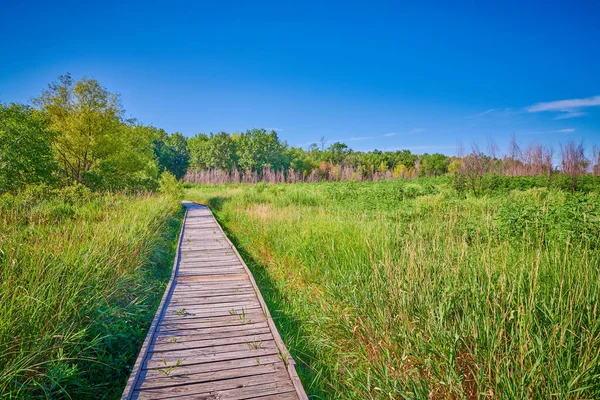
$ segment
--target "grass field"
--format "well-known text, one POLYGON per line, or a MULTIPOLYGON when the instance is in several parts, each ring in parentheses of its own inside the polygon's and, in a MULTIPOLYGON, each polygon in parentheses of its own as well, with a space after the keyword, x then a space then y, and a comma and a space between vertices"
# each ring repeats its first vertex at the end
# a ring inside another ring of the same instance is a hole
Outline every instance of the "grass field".
POLYGON ((73 187, 60 190, 38 189, 13 196, 7 194, 0 198, 0 398, 119 398, 171 272, 175 244, 183 214, 178 202, 165 196, 151 195, 130 196, 115 194, 94 194, 82 187, 73 187))
POLYGON ((538 188, 491 191, 479 198, 457 193, 448 178, 393 182, 210 186, 187 188, 186 198, 209 204, 253 271, 285 341, 297 361, 303 384, 314 399, 383 399, 416 398, 444 399, 511 398, 556 398, 583 399, 600 398, 600 195, 596 192, 572 194, 558 189, 538 188))

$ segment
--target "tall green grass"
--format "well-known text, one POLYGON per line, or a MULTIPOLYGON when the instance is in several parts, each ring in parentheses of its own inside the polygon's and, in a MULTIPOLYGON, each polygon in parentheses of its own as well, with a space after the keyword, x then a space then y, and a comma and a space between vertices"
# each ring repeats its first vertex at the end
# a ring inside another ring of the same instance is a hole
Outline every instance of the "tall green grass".
POLYGON ((536 398, 583 399, 600 398, 600 198, 596 191, 585 194, 542 188, 493 192, 478 198, 457 193, 446 178, 398 182, 233 186, 188 188, 187 198, 211 204, 217 216, 241 250, 258 281, 284 339, 298 362, 302 382, 315 399, 419 399, 536 398))
POLYGON ((181 214, 179 203, 164 196, 111 194, 94 194, 82 187, 53 190, 41 187, 17 195, 0 197, 0 395, 12 398, 119 398, 170 274, 181 214))

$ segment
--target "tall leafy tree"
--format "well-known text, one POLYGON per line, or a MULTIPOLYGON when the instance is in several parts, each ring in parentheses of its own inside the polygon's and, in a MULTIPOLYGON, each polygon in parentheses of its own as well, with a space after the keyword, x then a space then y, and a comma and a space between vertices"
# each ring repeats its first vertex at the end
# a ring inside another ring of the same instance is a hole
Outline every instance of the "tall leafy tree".
POLYGON ((237 139, 237 152, 239 160, 239 165, 242 169, 260 172, 265 167, 270 167, 277 170, 289 168, 289 161, 286 150, 287 146, 279 140, 277 133, 274 131, 268 132, 263 129, 254 129, 241 134, 237 139))
POLYGON ((68 73, 51 84, 34 102, 48 118, 51 128, 58 132, 54 145, 55 154, 63 175, 67 182, 75 182, 97 187, 119 187, 126 184, 125 176, 138 182, 149 181, 156 178, 156 167, 152 150, 152 141, 146 130, 137 128, 133 123, 125 121, 123 117, 124 111, 117 95, 111 93, 96 80, 84 78, 75 82, 68 73))
POLYGON ((52 128, 59 132, 55 142, 55 149, 60 166, 68 179, 80 183, 85 183, 86 172, 96 165, 99 161, 118 149, 118 137, 122 120, 123 111, 117 96, 109 92, 95 80, 84 78, 76 82, 68 74, 60 77, 58 81, 51 83, 41 96, 34 101, 47 115, 52 128))
POLYGON ((190 165, 194 168, 200 170, 208 169, 209 167, 206 163, 205 157, 206 147, 208 145, 209 137, 205 134, 201 133, 194 136, 188 140, 188 148, 190 156, 190 165))
POLYGON ((327 161, 333 164, 338 164, 342 163, 345 159, 349 152, 349 148, 346 144, 339 142, 335 142, 324 151, 323 155, 324 161, 327 161))
POLYGON ((53 173, 56 167, 51 146, 56 134, 47 128, 47 123, 39 112, 26 106, 16 104, 0 105, 0 192, 14 192, 28 184, 49 183, 53 182, 53 173))
POLYGON ((448 166, 450 162, 450 158, 447 156, 439 153, 429 154, 425 153, 425 154, 421 156, 421 165, 420 174, 423 176, 439 176, 444 174, 448 172, 448 166))
POLYGON ((237 165, 236 144, 231 135, 224 132, 216 134, 211 133, 210 136, 203 134, 199 134, 189 140, 190 159, 193 165, 201 169, 207 169, 232 170, 237 165))
POLYGON ((185 174, 190 162, 190 154, 188 148, 188 140, 185 136, 178 132, 171 135, 168 139, 168 145, 171 150, 171 162, 167 169, 174 174, 177 179, 181 179, 185 174))
POLYGON ((157 184, 157 180, 159 171, 153 150, 153 142, 154 136, 144 126, 124 124, 119 127, 119 134, 116 140, 118 146, 99 160, 95 166, 86 173, 86 184, 91 187, 107 189, 122 189, 126 188, 136 190, 155 188, 157 184))
POLYGON ((159 168, 161 173, 166 170, 170 172, 178 179, 183 178, 189 165, 190 159, 190 153, 188 149, 188 139, 180 133, 177 132, 169 136, 163 129, 159 129, 148 127, 154 132, 155 138, 153 144, 154 152, 157 158, 159 168))

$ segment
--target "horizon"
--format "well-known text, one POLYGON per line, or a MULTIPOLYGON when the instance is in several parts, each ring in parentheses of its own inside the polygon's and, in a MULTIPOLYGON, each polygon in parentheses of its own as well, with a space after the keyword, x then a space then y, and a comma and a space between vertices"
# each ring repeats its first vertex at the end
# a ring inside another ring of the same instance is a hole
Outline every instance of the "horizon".
POLYGON ((522 147, 533 141, 556 149, 567 140, 600 145, 600 47, 595 38, 600 37, 599 4, 504 3, 500 6, 457 3, 396 6, 380 2, 368 8, 310 4, 240 3, 234 8, 204 2, 192 4, 176 3, 166 11, 154 5, 106 3, 101 6, 72 3, 59 8, 44 3, 23 5, 10 2, 0 17, 0 34, 14 39, 0 45, 7 62, 0 64, 0 103, 28 103, 60 75, 70 72, 75 79, 95 78, 110 91, 120 94, 127 116, 145 123, 190 137, 198 133, 243 131, 254 128, 273 130, 291 146, 305 148, 325 137, 329 144, 340 141, 357 151, 391 151, 407 149, 414 153, 441 153, 454 156, 460 143, 467 149, 475 142, 483 149, 491 139, 504 151, 513 133, 522 147), (85 30, 73 30, 73 20, 86 22, 85 30))

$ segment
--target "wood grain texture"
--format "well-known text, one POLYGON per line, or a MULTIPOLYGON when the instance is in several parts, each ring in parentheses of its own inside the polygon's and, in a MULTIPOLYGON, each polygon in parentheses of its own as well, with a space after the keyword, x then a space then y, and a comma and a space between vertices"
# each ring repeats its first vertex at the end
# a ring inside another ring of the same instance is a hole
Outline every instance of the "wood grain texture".
POLYGON ((308 399, 295 371, 295 365, 277 331, 264 301, 248 268, 207 207, 196 203, 184 202, 186 211, 171 278, 126 387, 122 399, 286 399, 308 399))

